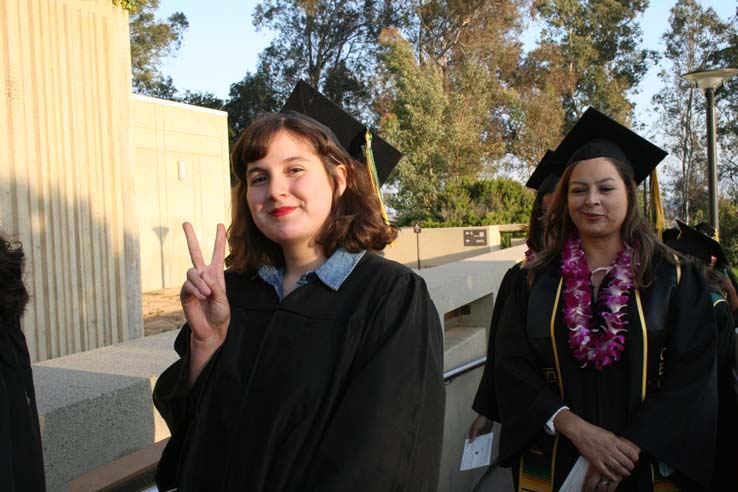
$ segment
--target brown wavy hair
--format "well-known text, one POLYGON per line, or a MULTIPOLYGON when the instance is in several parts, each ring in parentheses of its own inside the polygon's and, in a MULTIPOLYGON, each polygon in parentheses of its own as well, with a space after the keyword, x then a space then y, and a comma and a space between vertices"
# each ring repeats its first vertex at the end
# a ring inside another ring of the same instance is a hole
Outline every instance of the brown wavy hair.
MULTIPOLYGON (((675 259, 653 233, 638 207, 637 188, 632 168, 629 164, 613 158, 604 158, 613 164, 625 185, 628 204, 625 218, 620 230, 622 240, 634 248, 633 268, 637 285, 647 287, 653 282, 653 261, 654 253, 658 253, 669 262, 675 263, 675 259)), ((544 250, 526 267, 530 270, 529 281, 533 281, 536 272, 558 258, 565 242, 576 228, 568 212, 568 192, 570 179, 574 169, 581 161, 576 161, 568 165, 563 174, 554 195, 550 209, 544 235, 544 250)))
POLYGON ((19 243, 12 243, 0 235, 0 321, 16 320, 21 318, 25 310, 29 297, 27 290, 23 282, 22 276, 24 261, 24 253, 22 247, 19 243))
POLYGON ((363 250, 380 251, 397 237, 397 229, 384 221, 380 202, 375 193, 366 163, 358 161, 350 156, 339 143, 331 130, 312 119, 294 112, 261 115, 239 137, 231 154, 231 166, 235 181, 231 196, 232 222, 228 230, 230 252, 225 261, 229 270, 240 272, 255 273, 261 265, 283 266, 284 260, 280 246, 269 239, 255 225, 247 203, 248 183, 246 177, 247 165, 261 159, 267 154, 269 145, 278 132, 284 131, 310 145, 320 157, 334 189, 331 212, 314 239, 322 248, 327 258, 339 247, 355 253, 363 250), (343 164, 347 169, 345 190, 342 194, 338 193, 338 175, 335 166, 343 164))

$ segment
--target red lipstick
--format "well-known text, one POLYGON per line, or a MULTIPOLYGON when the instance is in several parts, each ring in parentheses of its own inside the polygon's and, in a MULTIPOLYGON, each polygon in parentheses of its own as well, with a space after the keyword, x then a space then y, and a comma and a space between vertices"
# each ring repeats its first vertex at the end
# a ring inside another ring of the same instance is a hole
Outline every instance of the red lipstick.
POLYGON ((286 206, 284 207, 280 207, 276 208, 269 212, 269 214, 275 217, 280 217, 288 214, 298 208, 299 207, 290 207, 286 206))

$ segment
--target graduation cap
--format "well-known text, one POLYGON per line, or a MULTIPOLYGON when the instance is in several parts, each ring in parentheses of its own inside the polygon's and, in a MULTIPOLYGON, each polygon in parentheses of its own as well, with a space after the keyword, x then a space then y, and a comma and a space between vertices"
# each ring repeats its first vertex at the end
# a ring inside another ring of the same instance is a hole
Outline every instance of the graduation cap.
MULTIPOLYGON (((313 119, 328 129, 330 134, 336 137, 336 141, 353 157, 361 162, 365 162, 364 148, 367 144, 367 127, 345 111, 332 101, 305 82, 299 81, 280 112, 294 111, 313 119)), ((380 185, 384 183, 402 156, 399 151, 373 132, 370 132, 371 136, 370 143, 377 176, 380 185)))
POLYGON ((714 227, 710 224, 706 222, 701 222, 693 226, 697 231, 713 239, 716 239, 716 231, 714 227))
POLYGON ((675 240, 678 238, 680 231, 678 227, 671 227, 662 231, 662 241, 666 244, 673 240, 675 240))
POLYGON ((680 231, 678 238, 667 242, 667 245, 673 249, 694 257, 710 266, 712 255, 717 259, 716 265, 728 265, 728 261, 722 248, 717 241, 694 228, 681 221, 676 220, 680 231))
POLYGON ((561 174, 570 163, 599 157, 610 157, 624 162, 630 165, 634 171, 634 176, 637 184, 641 184, 656 166, 660 162, 666 157, 668 153, 631 130, 593 108, 590 106, 558 146, 555 152, 558 159, 561 174))
POLYGON ((526 187, 545 194, 552 193, 561 176, 561 165, 555 153, 547 149, 545 154, 539 162, 530 177, 526 183, 526 187))

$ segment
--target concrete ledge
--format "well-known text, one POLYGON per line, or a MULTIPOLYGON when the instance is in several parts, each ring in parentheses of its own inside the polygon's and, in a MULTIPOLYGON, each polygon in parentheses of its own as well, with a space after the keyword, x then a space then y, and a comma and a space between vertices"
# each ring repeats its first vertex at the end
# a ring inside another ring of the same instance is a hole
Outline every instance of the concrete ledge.
POLYGON ((168 439, 160 441, 89 472, 77 479, 71 481, 67 492, 108 492, 137 491, 152 484, 155 470, 168 439))
POLYGON ((515 247, 484 254, 456 262, 418 271, 416 272, 425 279, 431 296, 441 316, 459 307, 470 303, 495 291, 500 283, 506 271, 524 256, 525 246, 515 247))
POLYGON ((177 356, 172 347, 177 332, 175 331, 35 364, 33 368, 43 443, 48 492, 66 491, 68 482, 94 469, 169 436, 166 425, 153 407, 151 393, 159 374, 176 360, 177 356))

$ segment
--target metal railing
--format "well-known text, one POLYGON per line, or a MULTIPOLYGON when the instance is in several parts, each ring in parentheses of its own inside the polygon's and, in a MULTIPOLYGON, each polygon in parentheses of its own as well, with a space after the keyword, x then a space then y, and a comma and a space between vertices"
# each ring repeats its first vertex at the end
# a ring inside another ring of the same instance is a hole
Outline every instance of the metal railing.
POLYGON ((474 370, 484 366, 487 359, 486 355, 476 359, 444 372, 443 375, 445 384, 449 384, 455 379, 460 376, 470 372, 474 370))

